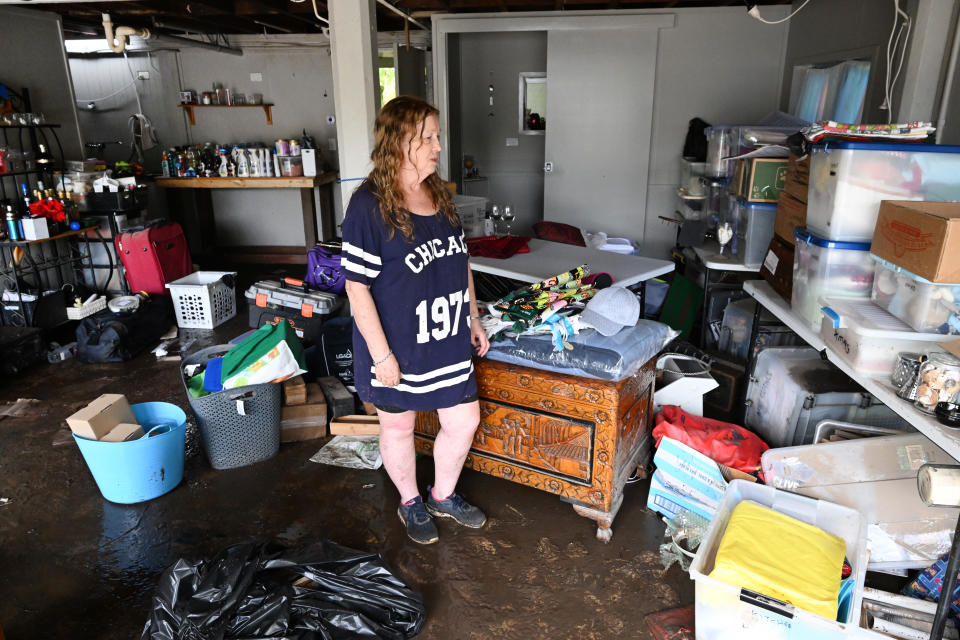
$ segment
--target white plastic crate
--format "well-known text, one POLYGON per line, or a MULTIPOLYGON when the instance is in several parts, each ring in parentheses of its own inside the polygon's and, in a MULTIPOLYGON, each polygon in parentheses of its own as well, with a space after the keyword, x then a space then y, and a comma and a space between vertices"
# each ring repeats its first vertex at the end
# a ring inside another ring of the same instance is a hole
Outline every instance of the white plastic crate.
POLYGON ((460 195, 454 195, 454 200, 466 237, 477 237, 483 235, 483 220, 485 216, 487 204, 487 198, 483 197, 460 195))
POLYGON ((199 271, 166 284, 171 293, 178 326, 182 328, 192 328, 211 329, 234 317, 236 313, 236 302, 233 279, 237 272, 199 271))
POLYGON ((867 526, 864 517, 854 509, 741 480, 732 480, 690 567, 690 574, 695 583, 696 639, 701 640, 742 640, 747 637, 768 640, 826 640, 855 637, 875 637, 858 628, 867 562, 867 526), (716 555, 734 506, 747 500, 815 526, 844 539, 855 583, 847 620, 843 624, 710 577, 715 565, 716 555))
POLYGON ((71 320, 79 320, 94 314, 106 308, 107 304, 107 298, 102 296, 91 302, 80 307, 75 307, 71 306, 66 308, 67 317, 71 320))

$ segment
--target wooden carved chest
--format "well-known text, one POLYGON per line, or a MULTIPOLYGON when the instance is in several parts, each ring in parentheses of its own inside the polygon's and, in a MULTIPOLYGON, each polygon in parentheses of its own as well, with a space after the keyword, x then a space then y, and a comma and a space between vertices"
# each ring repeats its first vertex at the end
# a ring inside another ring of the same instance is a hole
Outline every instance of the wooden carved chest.
MULTIPOLYGON (((597 538, 608 542, 612 535, 611 523, 621 505, 625 482, 636 471, 645 475, 652 448, 651 430, 655 359, 651 359, 633 376, 614 383, 486 360, 475 361, 481 412, 480 424, 465 463, 466 467, 556 494, 572 504, 578 514, 598 521, 597 538)), ((417 417, 415 433, 418 452, 432 454, 433 441, 440 427, 436 412, 421 412, 417 417)))

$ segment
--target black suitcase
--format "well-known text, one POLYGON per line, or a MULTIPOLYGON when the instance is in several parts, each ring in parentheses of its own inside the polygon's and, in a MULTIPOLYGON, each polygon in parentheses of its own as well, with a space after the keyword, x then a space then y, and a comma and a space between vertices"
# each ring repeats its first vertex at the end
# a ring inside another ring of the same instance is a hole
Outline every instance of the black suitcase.
POLYGON ((5 376, 15 376, 42 359, 47 348, 40 329, 29 327, 0 326, 0 373, 5 376))

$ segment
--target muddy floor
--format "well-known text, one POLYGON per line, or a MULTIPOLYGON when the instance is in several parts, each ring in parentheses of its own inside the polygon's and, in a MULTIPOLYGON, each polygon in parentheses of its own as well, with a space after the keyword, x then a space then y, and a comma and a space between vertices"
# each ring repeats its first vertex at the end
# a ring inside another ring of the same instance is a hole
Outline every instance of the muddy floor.
MULTIPOLYGON (((20 378, 0 385, 0 405, 23 397, 40 399, 39 415, 0 419, 0 625, 9 640, 48 638, 127 640, 139 637, 159 574, 179 557, 208 557, 229 545, 243 541, 273 538, 292 543, 323 537, 353 548, 378 551, 401 578, 424 595, 428 613, 420 639, 540 638, 650 638, 643 615, 693 601, 693 582, 675 566, 664 572, 658 554, 664 526, 645 506, 647 482, 628 485, 610 544, 596 541, 595 526, 553 495, 466 470, 458 489, 487 512, 489 523, 480 531, 459 528, 449 520, 440 522, 440 543, 423 547, 408 541, 396 513, 397 495, 384 471, 357 471, 325 466, 308 461, 325 441, 285 444, 275 458, 249 467, 224 471, 212 470, 202 452, 187 460, 183 482, 170 494, 130 507, 103 500, 64 422, 64 417, 103 392, 125 393, 131 402, 168 401, 189 410, 176 363, 158 362, 147 354, 121 365, 41 364, 20 378)), ((199 332, 195 349, 244 332, 244 319, 238 318, 214 332, 199 332)), ((431 482, 432 461, 421 457, 418 468, 422 488, 431 482)))

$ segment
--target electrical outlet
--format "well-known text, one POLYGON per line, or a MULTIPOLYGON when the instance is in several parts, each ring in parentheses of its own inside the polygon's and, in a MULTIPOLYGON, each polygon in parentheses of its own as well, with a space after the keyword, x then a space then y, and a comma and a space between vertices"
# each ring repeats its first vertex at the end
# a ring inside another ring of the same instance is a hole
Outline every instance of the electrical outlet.
POLYGON ((250 81, 253 82, 262 82, 263 78, 263 77, 262 73, 258 72, 254 72, 256 73, 250 73, 250 81))
POLYGON ((328 138, 328 149, 331 151, 336 151, 337 149, 337 139, 334 137, 330 137, 332 138, 328 138))
POLYGON ((506 146, 509 147, 514 147, 519 146, 519 142, 518 138, 506 138, 506 146))
POLYGON ((150 75, 149 71, 138 71, 137 74, 137 79, 142 80, 149 80, 150 76, 150 75))

